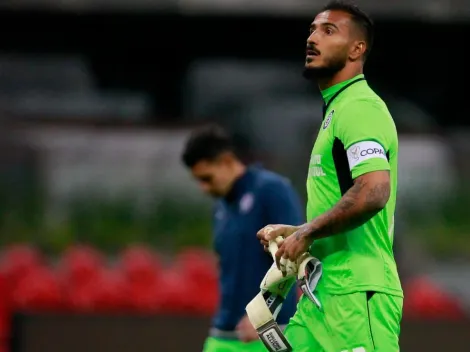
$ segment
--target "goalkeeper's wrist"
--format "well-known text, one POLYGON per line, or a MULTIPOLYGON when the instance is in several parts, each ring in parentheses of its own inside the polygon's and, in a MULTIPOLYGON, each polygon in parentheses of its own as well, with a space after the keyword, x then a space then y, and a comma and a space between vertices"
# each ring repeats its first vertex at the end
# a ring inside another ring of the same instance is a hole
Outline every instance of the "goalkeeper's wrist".
POLYGON ((300 238, 302 237, 308 239, 313 239, 315 235, 316 229, 313 223, 309 222, 311 223, 306 223, 300 226, 298 226, 298 230, 295 233, 296 236, 300 238))

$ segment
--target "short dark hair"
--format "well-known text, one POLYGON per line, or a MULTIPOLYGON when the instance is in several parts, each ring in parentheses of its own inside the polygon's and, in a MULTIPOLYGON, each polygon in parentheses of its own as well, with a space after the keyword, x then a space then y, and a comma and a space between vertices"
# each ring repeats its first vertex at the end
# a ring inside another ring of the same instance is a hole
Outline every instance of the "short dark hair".
POLYGON ((230 135, 219 125, 212 124, 204 126, 193 131, 187 141, 182 154, 182 160, 185 165, 190 168, 199 162, 205 160, 211 161, 214 160, 224 152, 231 152, 236 154, 234 144, 230 135))
POLYGON ((374 40, 374 25, 372 19, 364 12, 353 2, 348 0, 331 0, 322 10, 322 12, 327 11, 336 10, 345 12, 351 15, 353 21, 359 28, 364 34, 367 47, 364 58, 368 57, 372 48, 374 40))

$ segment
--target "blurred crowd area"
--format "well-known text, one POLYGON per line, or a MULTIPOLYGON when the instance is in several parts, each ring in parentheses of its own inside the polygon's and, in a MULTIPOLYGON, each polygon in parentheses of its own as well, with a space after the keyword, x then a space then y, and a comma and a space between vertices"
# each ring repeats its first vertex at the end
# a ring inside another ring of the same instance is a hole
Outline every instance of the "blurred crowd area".
MULTIPOLYGON (((246 162, 258 162, 289 177, 305 201, 305 177, 312 144, 321 120, 322 101, 317 87, 301 78, 309 22, 324 3, 316 1, 292 1, 248 2, 239 0, 223 1, 88 1, 20 0, 0 3, 0 24, 4 35, 0 44, 0 281, 0 351, 12 351, 13 317, 17 312, 51 313, 189 315, 209 317, 217 305, 216 260, 211 252, 211 201, 202 195, 179 160, 185 138, 193 127, 215 121, 231 130, 246 162), (192 291, 194 296, 181 295, 181 287, 192 291)), ((386 101, 400 131, 399 194, 396 218, 395 251, 405 290, 405 321, 422 321, 421 329, 432 329, 428 321, 468 322, 470 314, 470 163, 470 121, 466 108, 466 90, 463 84, 470 72, 462 44, 470 34, 470 1, 357 1, 376 19, 376 43, 364 72, 370 84, 386 101)), ((456 346, 452 351, 464 351, 466 347, 456 346)))

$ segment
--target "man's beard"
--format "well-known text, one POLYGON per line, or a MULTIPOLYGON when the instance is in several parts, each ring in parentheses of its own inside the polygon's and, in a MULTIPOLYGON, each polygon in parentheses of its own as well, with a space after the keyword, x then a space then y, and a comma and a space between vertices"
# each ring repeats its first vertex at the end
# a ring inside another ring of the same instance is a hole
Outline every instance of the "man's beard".
POLYGON ((313 68, 308 67, 304 67, 303 77, 309 80, 315 80, 327 78, 332 77, 344 68, 346 64, 346 60, 340 59, 335 59, 337 60, 332 60, 325 65, 325 66, 313 68))

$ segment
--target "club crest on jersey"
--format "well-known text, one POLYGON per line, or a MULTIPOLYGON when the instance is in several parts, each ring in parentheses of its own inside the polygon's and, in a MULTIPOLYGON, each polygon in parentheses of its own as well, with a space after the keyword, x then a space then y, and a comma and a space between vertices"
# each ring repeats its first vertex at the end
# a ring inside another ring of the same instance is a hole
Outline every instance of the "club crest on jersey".
POLYGON ((323 125, 323 129, 326 129, 329 125, 333 116, 333 115, 335 111, 336 110, 332 110, 328 115, 325 120, 323 125))
POLYGON ((240 206, 240 211, 243 213, 247 213, 252 209, 254 202, 254 198, 253 194, 249 193, 247 193, 241 198, 239 206, 240 206))

